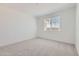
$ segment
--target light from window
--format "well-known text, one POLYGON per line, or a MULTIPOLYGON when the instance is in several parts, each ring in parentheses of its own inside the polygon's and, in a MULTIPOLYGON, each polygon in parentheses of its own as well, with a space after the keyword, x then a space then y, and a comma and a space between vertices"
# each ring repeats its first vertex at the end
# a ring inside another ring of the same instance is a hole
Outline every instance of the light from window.
POLYGON ((60 29, 60 16, 53 16, 53 17, 45 19, 44 22, 44 28, 45 32, 47 30, 56 30, 60 29))

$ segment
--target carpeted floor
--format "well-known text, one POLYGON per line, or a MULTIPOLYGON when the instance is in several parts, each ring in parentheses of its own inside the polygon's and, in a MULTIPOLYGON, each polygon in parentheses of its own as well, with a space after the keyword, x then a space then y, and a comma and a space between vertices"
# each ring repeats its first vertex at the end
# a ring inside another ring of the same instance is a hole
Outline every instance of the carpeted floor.
POLYGON ((32 40, 28 40, 14 44, 3 47, 0 48, 0 56, 72 56, 76 55, 74 48, 74 46, 72 45, 62 43, 50 40, 40 39, 30 39, 32 40))

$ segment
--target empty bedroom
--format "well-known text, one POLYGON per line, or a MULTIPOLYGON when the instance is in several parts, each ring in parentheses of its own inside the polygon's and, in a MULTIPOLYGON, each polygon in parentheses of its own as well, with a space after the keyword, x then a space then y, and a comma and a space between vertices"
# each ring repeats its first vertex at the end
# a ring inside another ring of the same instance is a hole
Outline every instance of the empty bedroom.
POLYGON ((79 23, 79 4, 77 3, 0 3, 0 56, 78 56, 79 54, 79 25, 78 27, 79 23))

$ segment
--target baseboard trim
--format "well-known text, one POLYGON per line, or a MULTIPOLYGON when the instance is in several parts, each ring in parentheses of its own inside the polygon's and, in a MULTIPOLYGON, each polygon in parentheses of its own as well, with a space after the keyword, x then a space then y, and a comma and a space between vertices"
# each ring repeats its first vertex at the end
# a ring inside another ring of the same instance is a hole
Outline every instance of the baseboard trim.
POLYGON ((69 45, 75 46, 75 44, 68 43, 55 40, 43 38, 44 37, 35 37, 37 38, 47 40, 55 41, 61 43, 63 43, 69 45))
POLYGON ((36 39, 36 37, 33 38, 24 40, 13 43, 8 44, 6 45, 0 46, 0 48, 8 46, 17 44, 25 41, 28 40, 36 39))
POLYGON ((76 56, 79 56, 77 49, 77 47, 75 45, 74 48, 76 56))

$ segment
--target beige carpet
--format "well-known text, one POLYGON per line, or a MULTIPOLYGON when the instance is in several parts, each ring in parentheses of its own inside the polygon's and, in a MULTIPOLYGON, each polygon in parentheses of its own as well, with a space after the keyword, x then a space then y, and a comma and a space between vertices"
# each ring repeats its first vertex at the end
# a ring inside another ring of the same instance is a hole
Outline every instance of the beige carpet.
POLYGON ((30 39, 32 40, 27 40, 22 42, 18 42, 20 43, 10 45, 3 47, 0 48, 0 56, 72 56, 76 55, 74 48, 74 46, 72 45, 61 43, 54 41, 50 40, 38 39, 30 39))

